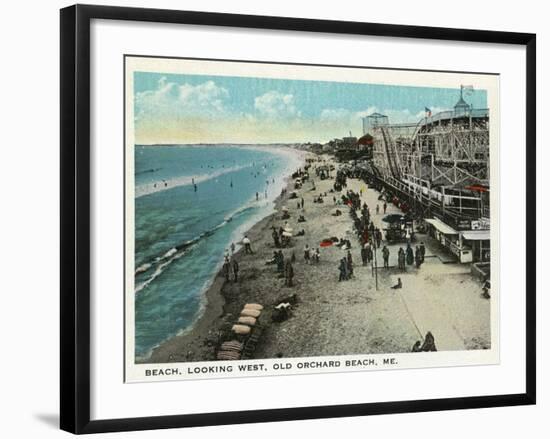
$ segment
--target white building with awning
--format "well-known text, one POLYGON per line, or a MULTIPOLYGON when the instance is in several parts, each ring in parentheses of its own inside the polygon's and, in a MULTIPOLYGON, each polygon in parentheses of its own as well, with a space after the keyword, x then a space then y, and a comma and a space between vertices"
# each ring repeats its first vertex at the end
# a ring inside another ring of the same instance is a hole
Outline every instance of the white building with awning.
POLYGON ((490 240, 490 230, 470 230, 472 231, 467 231, 461 232, 462 236, 462 238, 466 240, 477 241, 490 240))
POLYGON ((451 227, 440 220, 436 218, 432 218, 430 219, 425 219, 425 222, 432 225, 436 230, 443 234, 448 235, 458 235, 459 232, 455 230, 451 227))
POLYGON ((488 261, 490 258, 490 230, 464 230, 458 231, 438 218, 429 218, 424 220, 428 226, 429 234, 440 242, 443 246, 447 248, 463 263, 467 263, 475 261, 488 261))
POLYGON ((485 262, 490 260, 490 230, 471 230, 467 231, 460 232, 461 236, 462 246, 467 246, 471 248, 472 252, 473 260, 485 262))

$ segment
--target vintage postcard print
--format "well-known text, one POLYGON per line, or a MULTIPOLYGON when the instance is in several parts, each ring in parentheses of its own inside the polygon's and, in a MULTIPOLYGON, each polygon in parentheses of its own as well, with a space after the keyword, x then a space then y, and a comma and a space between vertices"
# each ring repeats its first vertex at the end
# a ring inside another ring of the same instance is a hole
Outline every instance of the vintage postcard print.
POLYGON ((125 381, 130 382, 359 371, 492 364, 499 363, 498 271, 499 127, 498 75, 366 68, 127 56, 125 63, 125 381))

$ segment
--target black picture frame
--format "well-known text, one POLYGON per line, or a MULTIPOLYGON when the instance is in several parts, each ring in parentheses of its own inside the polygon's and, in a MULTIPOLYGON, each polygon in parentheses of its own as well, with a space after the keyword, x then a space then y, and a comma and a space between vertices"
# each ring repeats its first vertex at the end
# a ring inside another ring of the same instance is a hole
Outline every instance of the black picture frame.
POLYGON ((60 348, 60 425, 62 429, 76 434, 137 430, 306 419, 491 407, 535 404, 536 398, 536 130, 536 34, 352 22, 167 10, 81 5, 61 9, 60 32, 61 61, 60 66, 61 109, 60 113, 61 149, 60 153, 61 177, 61 272, 60 303, 61 309, 60 348), (90 23, 93 19, 116 20, 200 25, 361 35, 520 45, 526 48, 526 202, 526 358, 525 393, 501 395, 294 408, 215 413, 189 414, 121 419, 90 420, 90 413, 90 123, 90 23))

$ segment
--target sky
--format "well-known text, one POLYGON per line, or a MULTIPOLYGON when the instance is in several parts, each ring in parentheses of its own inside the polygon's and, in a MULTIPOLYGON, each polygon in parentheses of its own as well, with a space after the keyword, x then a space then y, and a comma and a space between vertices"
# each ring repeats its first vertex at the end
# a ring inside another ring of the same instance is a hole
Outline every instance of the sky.
MULTIPOLYGON (((361 118, 375 112, 387 115, 391 122, 416 122, 425 116, 425 108, 429 108, 433 114, 453 108, 459 97, 460 84, 455 88, 439 88, 301 80, 134 72, 134 98, 135 144, 250 143, 254 144, 271 143, 324 142, 351 134, 359 138, 363 134, 361 118)), ((464 99, 475 108, 486 108, 487 95, 485 90, 474 90, 464 99)))

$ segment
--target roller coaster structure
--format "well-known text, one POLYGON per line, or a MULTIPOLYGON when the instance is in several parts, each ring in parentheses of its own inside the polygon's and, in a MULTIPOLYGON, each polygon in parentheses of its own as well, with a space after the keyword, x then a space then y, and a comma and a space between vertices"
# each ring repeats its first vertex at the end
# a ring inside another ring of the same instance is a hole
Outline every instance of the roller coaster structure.
POLYGON ((425 117, 416 123, 406 124, 394 124, 386 123, 373 126, 371 134, 374 140, 371 166, 374 174, 386 183, 411 195, 419 211, 427 210, 426 215, 430 214, 433 209, 445 211, 455 217, 453 222, 463 220, 472 220, 489 217, 489 181, 490 177, 489 156, 489 109, 474 109, 464 106, 465 102, 461 99, 453 111, 447 111, 425 117))

